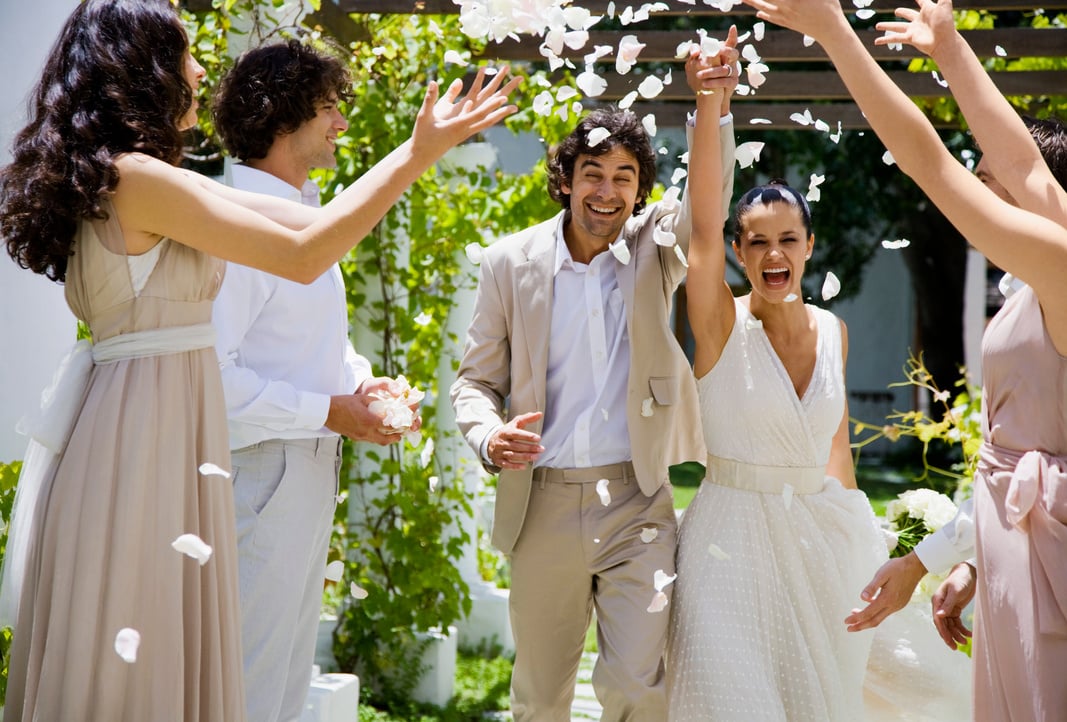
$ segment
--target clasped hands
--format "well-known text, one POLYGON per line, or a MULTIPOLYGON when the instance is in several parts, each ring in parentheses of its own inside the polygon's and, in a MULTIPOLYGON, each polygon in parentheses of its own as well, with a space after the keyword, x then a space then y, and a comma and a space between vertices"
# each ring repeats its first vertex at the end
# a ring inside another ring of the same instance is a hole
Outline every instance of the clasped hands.
POLYGON ((382 394, 397 396, 404 392, 406 385, 395 379, 388 377, 373 377, 363 382, 357 390, 351 394, 332 396, 325 426, 329 429, 355 441, 365 441, 384 446, 399 441, 407 431, 416 432, 421 426, 421 417, 418 410, 419 404, 417 400, 408 405, 413 415, 413 421, 409 429, 397 429, 387 424, 384 415, 380 412, 372 411, 371 404, 378 400, 382 394))

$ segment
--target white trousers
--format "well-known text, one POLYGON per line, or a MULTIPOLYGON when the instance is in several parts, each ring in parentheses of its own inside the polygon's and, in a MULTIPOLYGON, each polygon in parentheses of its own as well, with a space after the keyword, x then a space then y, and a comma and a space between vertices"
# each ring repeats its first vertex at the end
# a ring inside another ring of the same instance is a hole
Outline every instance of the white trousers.
POLYGON ((271 440, 232 452, 233 478, 239 560, 239 578, 242 615, 242 641, 248 719, 258 722, 299 722, 310 684, 323 589, 325 566, 335 507, 340 463, 340 437, 323 437, 297 440, 271 440))

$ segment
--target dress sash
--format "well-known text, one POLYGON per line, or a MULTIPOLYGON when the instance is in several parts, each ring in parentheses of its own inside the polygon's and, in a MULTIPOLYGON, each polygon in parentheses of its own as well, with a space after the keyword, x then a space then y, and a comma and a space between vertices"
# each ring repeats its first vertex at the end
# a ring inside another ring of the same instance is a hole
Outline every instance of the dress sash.
POLYGON ((781 494, 787 486, 792 487, 794 494, 809 494, 821 492, 827 479, 825 467, 793 467, 769 466, 746 463, 709 454, 706 479, 711 483, 759 493, 781 494))
POLYGON ((50 386, 42 392, 40 408, 31 412, 18 423, 17 430, 30 438, 17 485, 0 581, 0 627, 14 626, 17 615, 38 506, 48 498, 56 468, 84 403, 93 366, 131 359, 186 352, 215 346, 215 329, 210 323, 154 329, 118 335, 92 345, 87 339, 75 343, 60 363, 50 386))
POLYGON ((984 442, 980 448, 979 474, 992 486, 999 487, 1006 476, 1010 475, 1004 497, 1006 519, 1028 537, 1033 599, 1037 615, 1038 628, 1042 634, 1067 635, 1067 576, 1064 572, 1064 551, 1067 547, 1067 458, 1036 450, 1021 452, 984 442))

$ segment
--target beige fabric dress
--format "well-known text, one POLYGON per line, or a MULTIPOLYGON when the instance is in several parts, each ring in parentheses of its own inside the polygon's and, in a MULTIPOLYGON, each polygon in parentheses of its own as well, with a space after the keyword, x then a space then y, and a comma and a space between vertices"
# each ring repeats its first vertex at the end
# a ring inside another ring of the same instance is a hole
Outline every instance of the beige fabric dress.
POLYGON ((975 487, 978 564, 978 585, 974 643, 975 697, 975 720, 1024 722, 1062 720, 1067 716, 1067 448, 1067 360, 1057 352, 1046 331, 1039 302, 1030 287, 1013 294, 988 327, 983 341, 985 436, 975 487))
MULTIPOLYGON (((48 493, 36 507, 28 562, 13 642, 5 720, 141 722, 238 722, 245 720, 232 489, 228 478, 199 474, 198 467, 207 461, 229 470, 226 418, 215 351, 210 348, 98 364, 92 369, 87 395, 48 493), (204 566, 170 546, 177 536, 195 533, 214 549, 204 566), (115 652, 116 633, 127 627, 138 631, 141 639, 135 662, 127 663, 115 652)), ((212 299, 221 282, 224 263, 177 243, 166 242, 142 292, 135 293, 117 218, 112 211, 110 221, 82 224, 67 273, 66 295, 73 312, 89 324, 95 341, 149 329, 210 323, 212 299)))

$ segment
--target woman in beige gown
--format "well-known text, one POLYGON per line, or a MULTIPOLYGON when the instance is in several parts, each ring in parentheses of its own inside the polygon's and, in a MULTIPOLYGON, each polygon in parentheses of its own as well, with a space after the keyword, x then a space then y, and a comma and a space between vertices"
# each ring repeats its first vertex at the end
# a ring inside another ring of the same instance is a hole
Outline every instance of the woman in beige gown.
POLYGON ((0 172, 0 229, 10 254, 21 266, 66 283, 67 303, 91 330, 93 345, 73 352, 54 397, 67 412, 49 411, 31 430, 34 438, 20 480, 0 595, 2 622, 14 624, 5 720, 240 722, 244 717, 235 534, 225 413, 210 317, 226 259, 299 281, 312 281, 369 232, 411 182, 453 145, 515 111, 505 101, 516 82, 496 78, 483 87, 480 75, 460 103, 457 83, 440 99, 432 83, 409 140, 320 211, 236 191, 175 167, 181 153, 181 130, 196 123, 195 91, 205 72, 190 55, 185 30, 168 0, 90 0, 78 6, 60 33, 32 102, 31 121, 14 142, 13 162, 0 172))
POLYGON ((1050 170, 1022 120, 1015 115, 985 73, 968 71, 978 60, 955 31, 950 1, 918 0, 918 9, 900 9, 897 14, 911 23, 882 24, 889 33, 881 42, 909 42, 936 58, 985 153, 975 178, 950 155, 922 114, 878 67, 850 27, 837 0, 744 0, 758 10, 758 16, 814 37, 825 49, 858 104, 903 171, 913 178, 974 247, 1025 284, 990 323, 983 341, 984 441, 974 489, 978 579, 974 663, 975 717, 979 720, 1061 720, 1067 708, 1067 691, 1062 671, 1067 664, 1067 423, 1067 286, 1063 278, 1067 262, 1067 193, 1050 170))

